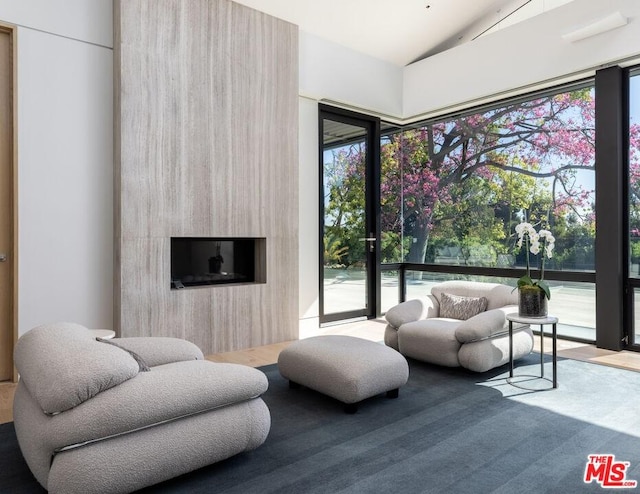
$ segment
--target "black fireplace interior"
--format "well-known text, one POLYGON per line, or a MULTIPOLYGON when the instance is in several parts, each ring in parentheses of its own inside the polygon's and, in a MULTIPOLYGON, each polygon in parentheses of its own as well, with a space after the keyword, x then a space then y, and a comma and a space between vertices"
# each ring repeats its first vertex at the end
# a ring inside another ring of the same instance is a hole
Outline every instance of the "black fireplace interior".
POLYGON ((265 239, 245 238, 213 238, 191 237, 171 237, 171 289, 178 289, 189 287, 236 283, 251 283, 262 282, 256 274, 256 244, 262 245, 265 239))

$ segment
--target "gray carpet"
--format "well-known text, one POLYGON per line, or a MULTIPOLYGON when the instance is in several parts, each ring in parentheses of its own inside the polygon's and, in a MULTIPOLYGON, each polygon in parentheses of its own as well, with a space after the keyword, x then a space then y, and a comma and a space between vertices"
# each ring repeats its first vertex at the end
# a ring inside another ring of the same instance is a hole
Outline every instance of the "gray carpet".
MULTIPOLYGON (((396 400, 379 396, 366 401, 355 415, 344 414, 340 404, 308 389, 290 390, 273 365, 263 368, 270 380, 270 389, 264 397, 272 413, 272 430, 265 444, 257 450, 141 491, 145 493, 339 493, 583 493, 608 491, 597 484, 582 482, 588 454, 614 454, 617 460, 630 462, 626 479, 640 480, 640 373, 562 359, 558 364, 560 388, 551 391, 527 392, 505 383, 506 367, 480 374, 410 361, 410 379, 396 400)), ((22 493, 41 492, 26 468, 18 450, 12 424, 0 426, 0 492, 22 493)), ((538 355, 532 355, 520 363, 516 373, 539 373, 538 355)))

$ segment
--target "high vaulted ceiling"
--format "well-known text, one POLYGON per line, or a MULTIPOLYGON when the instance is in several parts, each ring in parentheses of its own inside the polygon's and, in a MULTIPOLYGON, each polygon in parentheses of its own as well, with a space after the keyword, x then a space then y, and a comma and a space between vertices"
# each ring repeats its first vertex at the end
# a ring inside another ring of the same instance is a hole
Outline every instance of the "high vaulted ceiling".
POLYGON ((298 25, 301 30, 399 66, 404 66, 455 46, 472 40, 496 24, 524 7, 529 8, 533 15, 542 11, 545 2, 556 4, 565 3, 570 0, 533 0, 543 6, 539 9, 530 9, 532 0, 234 0, 242 4, 298 25))

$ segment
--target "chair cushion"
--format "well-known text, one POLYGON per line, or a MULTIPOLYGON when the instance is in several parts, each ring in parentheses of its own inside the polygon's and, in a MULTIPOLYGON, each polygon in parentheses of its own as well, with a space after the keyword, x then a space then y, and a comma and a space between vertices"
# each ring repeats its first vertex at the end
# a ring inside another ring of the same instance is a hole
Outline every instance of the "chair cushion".
POLYGON ((120 347, 139 356, 150 367, 174 362, 196 360, 203 360, 204 357, 201 350, 194 344, 184 339, 168 337, 129 337, 125 338, 114 338, 110 341, 120 347))
POLYGON ((74 408, 49 419, 46 426, 46 443, 54 448, 67 447, 88 441, 94 441, 156 425, 161 423, 255 399, 264 393, 268 387, 266 375, 258 369, 238 364, 216 363, 205 360, 195 360, 166 364, 152 368, 150 372, 139 373, 136 377, 102 393, 74 408))
POLYGON ((440 307, 440 317, 453 319, 466 320, 482 312, 486 309, 488 301, 486 297, 470 297, 451 295, 444 292, 441 294, 440 307))
POLYGON ((391 326, 398 328, 404 324, 426 318, 438 317, 439 307, 436 298, 432 295, 427 296, 414 299, 403 302, 391 308, 386 312, 385 317, 391 326))
MULTIPOLYGON (((507 363, 509 359, 509 339, 507 334, 499 337, 473 342, 463 344, 458 354, 460 365, 474 372, 485 372, 491 369, 507 363)), ((514 332, 513 339, 513 356, 514 360, 521 358, 527 355, 532 351, 534 343, 531 329, 527 325, 523 328, 514 332)))
POLYGON ((404 324, 398 329, 398 344, 400 353, 408 357, 427 362, 445 366, 454 367, 459 366, 458 355, 461 345, 455 336, 455 331, 461 321, 457 320, 440 318, 432 318, 404 324))
MULTIPOLYGON (((456 338, 462 343, 477 341, 478 340, 503 335, 508 333, 508 322, 505 315, 518 311, 518 305, 508 305, 500 308, 485 311, 461 323, 456 330, 456 338)), ((525 324, 513 323, 514 330, 528 326, 525 324)))
POLYGON ((55 414, 73 408, 101 392, 130 379, 138 374, 139 366, 135 359, 125 350, 99 342, 88 329, 81 325, 70 323, 58 323, 40 326, 29 331, 19 338, 15 348, 14 357, 15 364, 22 380, 32 396, 46 414, 55 414))

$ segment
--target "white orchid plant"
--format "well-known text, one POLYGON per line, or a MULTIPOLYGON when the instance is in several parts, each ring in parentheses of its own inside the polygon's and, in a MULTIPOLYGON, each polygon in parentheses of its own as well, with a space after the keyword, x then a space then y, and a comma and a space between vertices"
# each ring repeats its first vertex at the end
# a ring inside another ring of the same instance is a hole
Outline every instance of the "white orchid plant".
POLYGON ((552 258, 552 253, 555 246, 555 238, 549 230, 543 229, 537 230, 529 223, 523 222, 514 227, 518 237, 517 246, 521 249, 524 242, 526 246, 526 274, 519 279, 517 283, 517 288, 530 287, 539 287, 544 293, 549 300, 551 295, 549 286, 544 280, 544 266, 546 257, 552 258), (540 279, 537 281, 532 280, 530 264, 529 253, 537 255, 542 251, 543 253, 540 262, 540 279))

